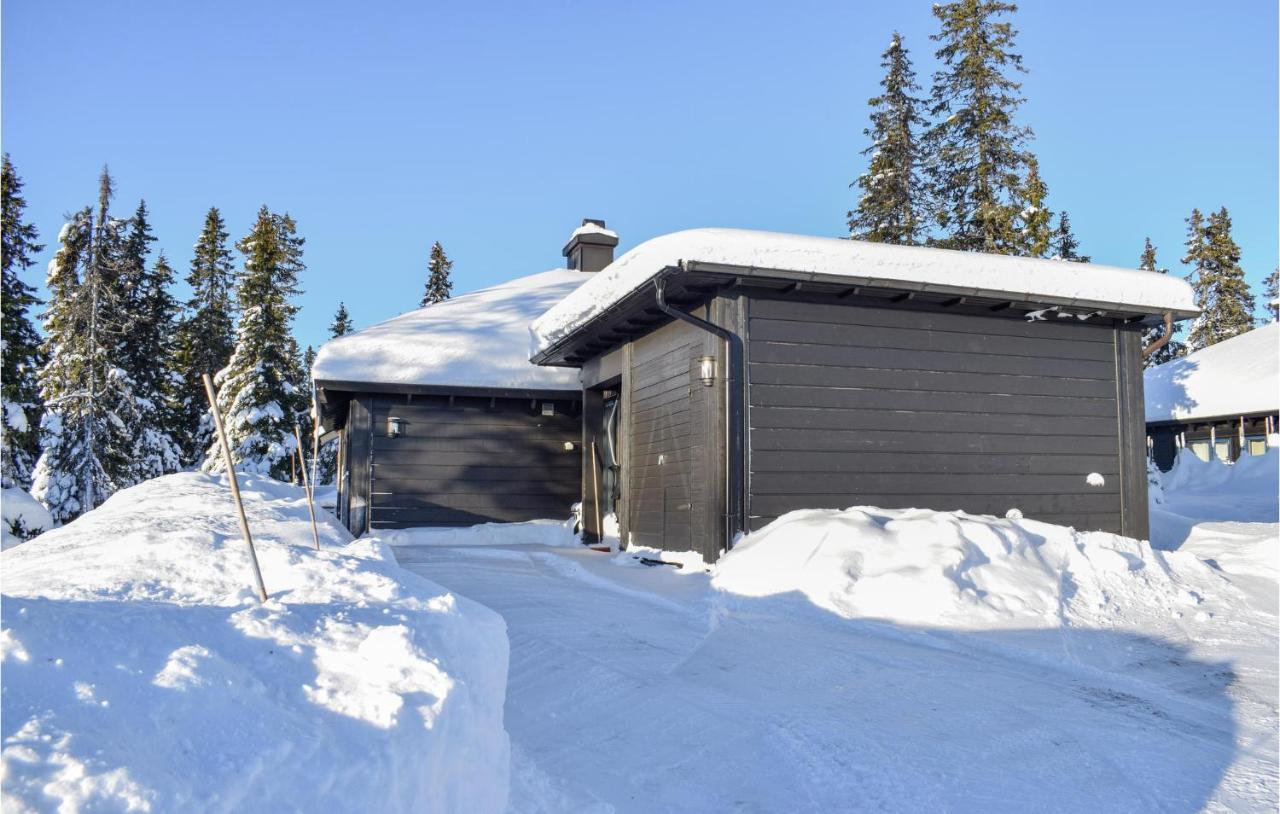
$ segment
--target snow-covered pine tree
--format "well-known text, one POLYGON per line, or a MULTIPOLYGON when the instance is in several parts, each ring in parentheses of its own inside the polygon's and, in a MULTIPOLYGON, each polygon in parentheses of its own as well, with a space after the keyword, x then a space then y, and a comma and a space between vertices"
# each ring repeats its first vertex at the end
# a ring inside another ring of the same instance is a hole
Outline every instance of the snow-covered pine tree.
MULTIPOLYGON (((343 302, 340 302, 334 318, 329 327, 330 336, 334 338, 342 336, 352 332, 353 326, 350 316, 343 302)), ((308 350, 312 350, 309 346, 308 350)))
MULTIPOLYGON (((1186 353, 1185 345, 1176 338, 1181 329, 1180 325, 1174 323, 1172 335, 1168 342, 1144 359, 1144 367, 1149 368, 1182 356, 1186 353)), ((1168 269, 1158 266, 1156 249, 1147 236, 1140 259, 1139 269, 1156 273, 1167 274, 1168 269)), ((1164 335, 1163 323, 1146 328, 1141 341, 1144 347, 1155 341, 1164 335)))
POLYGON ((1019 201, 1028 154, 1024 148, 1032 132, 1014 121, 1022 101, 1021 84, 1010 77, 1014 72, 1025 72, 1021 56, 1012 50, 1017 33, 1010 22, 997 19, 1016 11, 1017 5, 997 0, 958 0, 932 7, 942 27, 930 38, 942 44, 935 54, 942 66, 933 76, 930 112, 936 121, 923 140, 928 158, 925 163, 935 221, 942 234, 930 242, 948 248, 1004 254, 1021 254, 1023 240, 1018 227, 1019 201))
POLYGON ((31 488, 32 469, 39 454, 39 424, 42 408, 37 372, 43 363, 40 339, 29 314, 31 307, 40 303, 34 288, 19 278, 19 272, 35 264, 33 256, 44 249, 43 245, 36 243, 38 232, 34 225, 24 222, 26 202, 22 194, 23 184, 6 152, 0 174, 0 197, 2 201, 2 224, 0 228, 0 259, 3 267, 0 291, 0 351, 2 362, 0 369, 0 484, 5 488, 18 487, 26 490, 31 488))
POLYGON ((1053 213, 1046 207, 1047 186, 1039 174, 1038 162, 1033 155, 1027 157, 1027 173, 1019 194, 1020 209, 1018 215, 1020 226, 1019 234, 1021 254, 1033 257, 1044 257, 1049 251, 1053 232, 1051 222, 1053 213))
POLYGON ((1210 214, 1206 222, 1198 210, 1194 210, 1188 221, 1187 254, 1183 262, 1193 266, 1193 271, 1189 278, 1196 292, 1197 305, 1202 313, 1192 324, 1187 343, 1189 350, 1198 350, 1251 330, 1254 324, 1253 313, 1255 301, 1239 263, 1241 251, 1231 235, 1232 223, 1226 206, 1210 214))
POLYGON ((175 433, 184 466, 195 466, 201 462, 203 452, 213 444, 213 426, 201 377, 205 373, 213 375, 227 365, 235 345, 235 271, 227 241, 229 236, 219 210, 212 206, 207 214, 186 279, 192 293, 175 333, 174 373, 176 377, 175 389, 171 396, 171 409, 174 415, 175 433))
POLYGON ((1052 233, 1050 247, 1051 257, 1054 259, 1074 262, 1087 263, 1091 262, 1091 256, 1078 254, 1079 244, 1071 229, 1069 215, 1065 210, 1059 213, 1057 226, 1052 233))
POLYGON ((176 471, 181 468, 180 450, 173 436, 175 419, 171 406, 173 359, 177 304, 170 291, 175 274, 162 254, 150 268, 147 261, 155 238, 151 231, 145 200, 140 202, 128 224, 121 250, 119 264, 122 333, 113 357, 131 382, 135 400, 129 415, 132 426, 128 429, 135 440, 131 484, 176 471))
POLYGON ((131 480, 135 440, 130 431, 135 400, 130 378, 112 359, 123 333, 119 267, 123 223, 110 217, 109 205, 113 192, 111 177, 105 167, 100 179, 97 213, 88 207, 75 215, 59 234, 60 249, 51 265, 47 286, 51 295, 45 315, 45 350, 48 360, 39 375, 46 411, 42 423, 42 453, 34 470, 32 494, 49 508, 56 522, 65 522, 93 508, 131 480))
MULTIPOLYGON (((219 387, 218 406, 225 422, 233 459, 239 469, 285 479, 290 473, 290 458, 297 446, 293 434, 295 417, 307 410, 309 401, 303 392, 299 349, 291 333, 291 323, 298 309, 289 300, 298 292, 298 275, 305 267, 302 262, 303 239, 296 234, 296 224, 290 216, 271 213, 264 204, 250 233, 235 245, 245 258, 236 293, 241 312, 236 342, 230 361, 215 377, 219 387)), ((224 469, 219 451, 212 446, 206 454, 203 468, 211 473, 224 469)))
POLYGON ((1264 301, 1264 307, 1270 316, 1272 322, 1280 321, 1280 267, 1278 267, 1263 280, 1264 301))
POLYGON ((453 266, 453 261, 449 260, 439 241, 435 241, 430 249, 429 270, 429 278, 420 305, 422 307, 449 299, 451 295, 452 283, 450 277, 450 272, 453 266))
POLYGON ((925 227, 924 185, 920 182, 918 134, 923 131, 926 122, 920 111, 924 101, 912 95, 920 89, 906 49, 898 32, 894 32, 888 48, 882 55, 882 66, 886 72, 880 83, 884 92, 868 101, 871 108, 871 126, 863 131, 872 143, 862 153, 870 156, 867 170, 852 184, 862 191, 855 209, 848 213, 848 224, 851 237, 867 241, 912 245, 920 243, 925 227))

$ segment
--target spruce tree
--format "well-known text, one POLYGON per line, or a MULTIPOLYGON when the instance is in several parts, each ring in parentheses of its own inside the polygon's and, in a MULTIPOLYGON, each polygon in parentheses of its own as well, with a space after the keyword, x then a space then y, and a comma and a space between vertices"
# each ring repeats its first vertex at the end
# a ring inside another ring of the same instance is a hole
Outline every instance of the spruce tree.
POLYGON ((146 204, 142 200, 128 223, 128 230, 122 242, 119 270, 122 332, 114 358, 125 375, 129 377, 135 399, 130 415, 133 425, 128 429, 135 441, 131 482, 139 482, 178 470, 181 466, 180 450, 174 438, 175 422, 171 401, 173 386, 174 338, 178 305, 170 291, 175 274, 162 254, 150 268, 147 261, 154 238, 149 222, 146 204))
POLYGON ((1048 193, 1047 186, 1039 174, 1038 162, 1033 156, 1029 156, 1027 162, 1027 174, 1019 194, 1020 209, 1018 215, 1020 226, 1019 238, 1020 254, 1032 257, 1044 257, 1049 252, 1053 234, 1051 223, 1053 213, 1045 206, 1048 193))
POLYGON ((37 373, 43 362, 40 338, 28 314, 31 308, 40 303, 34 288, 19 278, 19 272, 35 264, 34 255, 43 250, 43 245, 37 243, 38 231, 34 225, 24 222, 26 202, 22 194, 23 183, 13 166, 8 154, 4 154, 0 183, 3 222, 0 226, 0 260, 3 266, 0 290, 0 341, 2 360, 0 371, 0 484, 5 488, 17 487, 26 490, 31 488, 32 469, 39 454, 39 425, 42 409, 37 373))
POLYGON ((1255 301, 1239 264, 1240 251, 1231 234, 1231 218, 1225 206, 1210 215, 1206 221, 1197 209, 1188 220, 1187 254, 1182 262, 1194 266, 1189 278, 1195 290, 1197 303, 1202 313, 1193 322, 1186 345, 1192 350, 1199 350, 1252 329, 1255 301))
MULTIPOLYGON (((245 259, 236 293, 241 312, 235 347, 229 362, 215 377, 219 386, 218 406, 226 426, 232 456, 238 468, 284 480, 290 473, 290 457, 295 453, 294 423, 308 406, 298 346, 291 333, 291 323, 298 310, 289 300, 298 293, 298 275, 305 267, 302 262, 303 239, 296 234, 296 224, 288 214, 276 215, 263 206, 250 233, 236 245, 245 259)), ((205 454, 204 470, 211 472, 221 471, 224 465, 217 450, 212 448, 205 454)))
POLYGON ((429 268, 429 278, 420 305, 422 307, 449 299, 451 295, 452 283, 450 277, 450 272, 454 263, 447 257, 439 241, 435 241, 430 251, 429 268))
POLYGON ((1092 262, 1090 256, 1078 254, 1079 243, 1072 232, 1068 213, 1064 211, 1059 214, 1057 227, 1053 231, 1050 243, 1051 258, 1060 260, 1084 263, 1092 262))
POLYGON ((1005 254, 1021 254, 1023 241, 1018 225, 1019 203, 1028 156, 1024 147, 1032 132, 1014 121, 1023 100, 1020 83, 1010 77, 1017 72, 1025 72, 1021 56, 1013 51, 1016 32, 1011 23, 998 18, 1016 11, 1016 5, 996 0, 958 0, 932 7, 942 27, 930 38, 942 44, 935 54, 943 66, 934 74, 930 111, 936 122, 925 138, 930 195, 935 207, 935 221, 943 234, 932 242, 947 248, 1005 254))
POLYGON ((1264 279, 1263 286, 1265 302, 1264 307, 1269 314, 1272 322, 1280 321, 1280 267, 1278 267, 1264 279))
MULTIPOLYGON (((1174 322, 1172 336, 1168 342, 1144 359, 1144 367, 1149 368, 1182 356, 1186 353, 1185 346, 1175 338, 1181 330, 1181 326, 1174 322)), ((1158 267, 1156 249, 1147 236, 1140 259, 1139 269, 1155 273, 1167 274, 1168 269, 1158 267)), ((1163 323, 1146 328, 1141 341, 1144 347, 1157 340, 1164 335, 1163 323)))
POLYGON ((881 82, 883 93, 867 102, 872 107, 871 126, 863 131, 872 143, 862 153, 870 156, 867 170, 853 184, 862 191, 855 210, 848 213, 848 226, 852 237, 867 241, 912 245, 920 244, 925 226, 923 198, 924 189, 919 176, 919 153, 918 136, 926 123, 920 111, 924 102, 913 95, 919 89, 907 50, 903 45, 901 35, 894 31, 889 47, 882 55, 882 66, 886 72, 881 82))
MULTIPOLYGON (((353 329, 353 325, 344 303, 340 302, 332 323, 330 324, 329 329, 331 338, 336 338, 351 333, 353 329)), ((308 350, 312 350, 309 346, 308 350)))
POLYGON ((228 363, 235 345, 235 271, 227 241, 229 236, 219 210, 212 206, 207 214, 186 279, 192 293, 175 333, 174 369, 176 386, 171 396, 171 409, 182 461, 186 467, 201 463, 203 452, 213 444, 213 426, 202 379, 203 374, 215 374, 228 363))
POLYGON ((73 216, 59 234, 60 249, 51 265, 47 286, 51 294, 45 316, 46 352, 48 360, 39 375, 46 411, 42 424, 42 453, 34 471, 32 494, 46 505, 57 522, 65 522, 97 506, 117 489, 132 483, 136 439, 130 431, 136 425, 136 405, 131 379, 113 358, 124 332, 120 268, 123 223, 110 216, 109 205, 113 192, 111 177, 105 167, 100 179, 97 211, 87 208, 73 216))

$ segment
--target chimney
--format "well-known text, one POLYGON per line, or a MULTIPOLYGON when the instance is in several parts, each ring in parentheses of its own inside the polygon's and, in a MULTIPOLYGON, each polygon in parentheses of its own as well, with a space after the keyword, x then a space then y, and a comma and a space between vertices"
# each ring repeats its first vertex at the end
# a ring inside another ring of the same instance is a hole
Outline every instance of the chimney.
POLYGON ((605 227, 605 221, 596 219, 583 219, 582 225, 573 232, 562 253, 567 259, 568 269, 590 272, 600 271, 612 262, 614 250, 618 243, 617 234, 605 227))

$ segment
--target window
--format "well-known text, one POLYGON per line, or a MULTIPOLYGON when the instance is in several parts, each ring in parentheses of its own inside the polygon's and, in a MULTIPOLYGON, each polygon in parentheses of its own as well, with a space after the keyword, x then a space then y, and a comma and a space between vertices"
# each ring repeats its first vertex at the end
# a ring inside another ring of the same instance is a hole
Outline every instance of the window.
POLYGON ((1210 459, 1210 443, 1205 439, 1204 441, 1193 441, 1187 447, 1198 457, 1207 463, 1210 459))
POLYGON ((1265 436, 1250 436, 1245 439, 1248 452, 1251 455, 1264 455, 1267 450, 1267 445, 1265 436))

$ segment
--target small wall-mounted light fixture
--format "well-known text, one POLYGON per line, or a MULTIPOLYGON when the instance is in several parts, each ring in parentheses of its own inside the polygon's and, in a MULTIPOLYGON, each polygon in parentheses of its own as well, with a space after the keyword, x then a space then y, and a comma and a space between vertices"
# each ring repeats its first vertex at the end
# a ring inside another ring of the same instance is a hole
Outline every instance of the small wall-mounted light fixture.
POLYGON ((696 359, 696 368, 699 378, 705 386, 713 386, 716 378, 716 358, 713 356, 703 356, 696 359))
POLYGON ((573 451, 575 448, 575 443, 571 441, 566 441, 562 444, 565 451, 573 451))
POLYGON ((394 438, 400 436, 402 432, 402 426, 403 422, 401 418, 394 416, 389 416, 387 420, 386 431, 387 437, 394 438))

